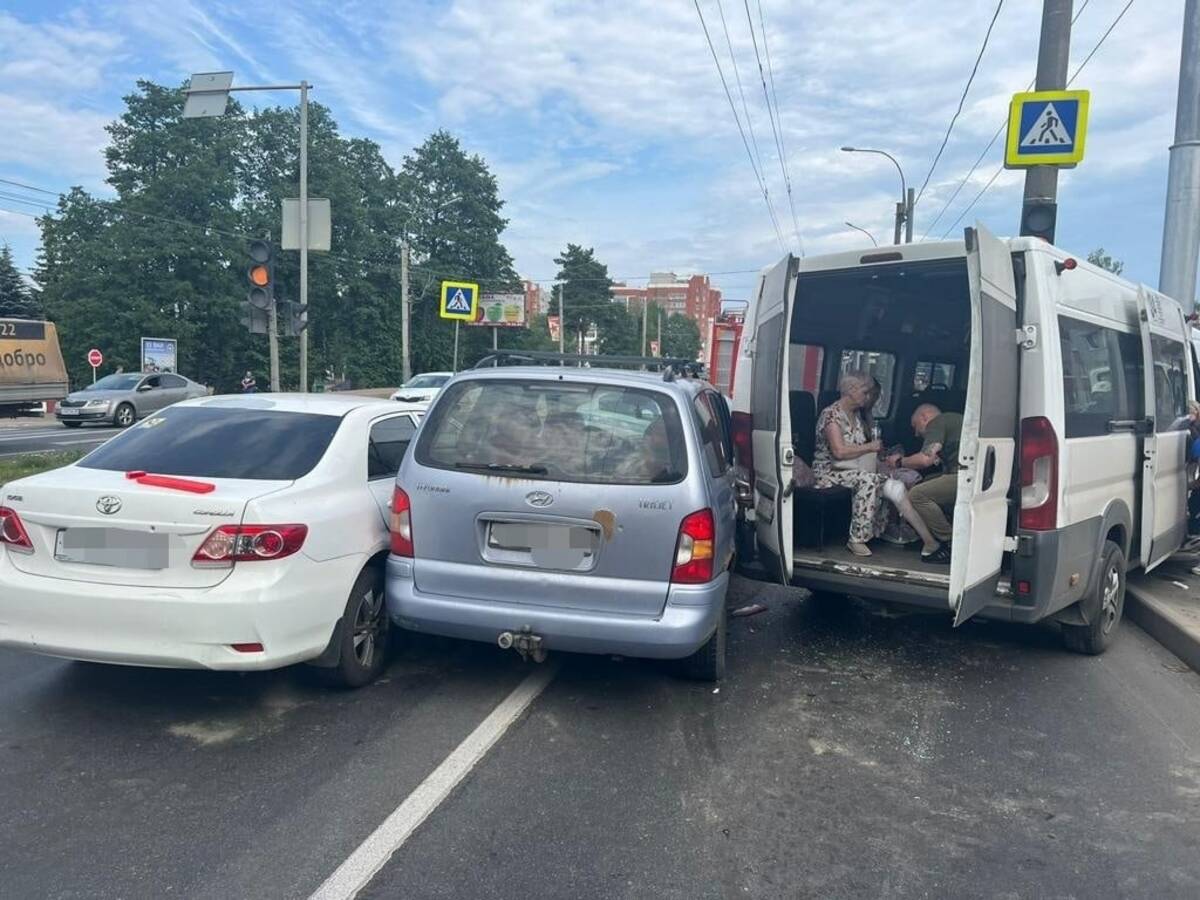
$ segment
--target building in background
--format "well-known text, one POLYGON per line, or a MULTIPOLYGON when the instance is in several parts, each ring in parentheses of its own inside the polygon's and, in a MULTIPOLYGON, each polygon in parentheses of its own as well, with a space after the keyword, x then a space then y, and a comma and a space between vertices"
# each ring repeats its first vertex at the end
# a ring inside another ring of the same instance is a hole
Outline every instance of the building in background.
POLYGON ((532 322, 535 316, 548 314, 550 298, 549 293, 545 288, 536 282, 524 279, 523 286, 525 297, 525 319, 527 323, 532 322))
MULTIPOLYGON (((702 342, 702 359, 709 359, 712 324, 721 314, 721 291, 712 285, 709 276, 701 274, 682 277, 673 272, 652 272, 646 287, 635 287, 620 283, 614 284, 610 289, 611 300, 622 304, 632 313, 640 315, 645 303, 654 303, 666 314, 680 314, 689 317, 696 323, 702 342)), ((655 333, 653 325, 649 332, 655 333)))

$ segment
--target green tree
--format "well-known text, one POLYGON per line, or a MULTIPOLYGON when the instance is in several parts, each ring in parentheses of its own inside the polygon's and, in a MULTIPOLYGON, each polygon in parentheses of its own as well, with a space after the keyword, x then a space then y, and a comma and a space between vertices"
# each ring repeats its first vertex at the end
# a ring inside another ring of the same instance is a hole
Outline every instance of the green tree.
POLYGON ((595 258, 594 248, 586 248, 569 242, 566 249, 554 261, 559 266, 558 279, 562 284, 567 345, 577 344, 579 334, 587 332, 593 324, 597 328, 598 352, 609 354, 626 355, 641 353, 640 313, 636 316, 619 303, 612 302, 610 289, 612 285, 606 265, 595 258))
POLYGON ((1091 251, 1087 257, 1088 262, 1107 270, 1119 276, 1123 271, 1124 267, 1123 261, 1115 258, 1106 253, 1102 246, 1091 251))
POLYGON ((676 313, 666 317, 663 325, 661 354, 665 356, 694 360, 698 358, 701 346, 701 339, 699 330, 694 320, 687 316, 676 313))
POLYGON ((0 247, 0 317, 19 318, 37 318, 39 314, 38 304, 16 268, 9 245, 5 244, 0 247))

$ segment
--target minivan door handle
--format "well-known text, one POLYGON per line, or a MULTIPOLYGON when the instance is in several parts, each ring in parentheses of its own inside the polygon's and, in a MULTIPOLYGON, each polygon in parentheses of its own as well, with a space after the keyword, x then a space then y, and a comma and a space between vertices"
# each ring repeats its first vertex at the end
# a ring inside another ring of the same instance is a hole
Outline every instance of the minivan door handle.
POLYGON ((990 489, 994 481, 996 465, 996 460, 995 447, 989 444, 986 453, 981 485, 981 490, 985 492, 990 489))
POLYGON ((791 466, 794 464, 795 456, 794 448, 790 446, 783 448, 782 455, 782 461, 785 466, 791 466))

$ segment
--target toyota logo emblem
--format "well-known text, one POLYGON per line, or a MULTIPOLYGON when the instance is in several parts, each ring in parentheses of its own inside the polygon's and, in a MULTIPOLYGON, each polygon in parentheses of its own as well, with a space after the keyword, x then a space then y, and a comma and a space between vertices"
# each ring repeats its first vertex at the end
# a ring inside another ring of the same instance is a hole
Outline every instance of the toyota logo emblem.
POLYGON ((97 500, 96 507, 99 512, 104 515, 112 515, 118 512, 122 507, 122 501, 118 498, 114 496, 103 496, 97 500))
POLYGON ((528 493, 525 498, 527 504, 536 508, 544 508, 550 506, 554 501, 553 497, 549 492, 539 490, 528 493))

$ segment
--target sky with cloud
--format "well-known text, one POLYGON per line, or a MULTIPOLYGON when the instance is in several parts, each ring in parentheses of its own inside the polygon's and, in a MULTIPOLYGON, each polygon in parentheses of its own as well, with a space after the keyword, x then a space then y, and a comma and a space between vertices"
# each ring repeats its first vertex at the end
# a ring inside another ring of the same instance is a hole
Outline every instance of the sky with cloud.
MULTIPOLYGON (((510 224, 503 238, 523 275, 546 281, 554 276, 553 258, 569 241, 594 247, 614 276, 642 280, 653 270, 712 272, 730 299, 749 296, 755 271, 789 251, 814 254, 861 246, 866 240, 848 221, 889 242, 899 176, 883 157, 839 152, 843 144, 887 149, 901 161, 910 184, 921 187, 962 93, 998 0, 760 0, 698 0, 740 118, 759 161, 780 234, 772 222, 692 0, 410 0, 394 3, 171 0, 167 2, 10 0, 0 14, 0 177, 55 191, 77 184, 105 194, 104 125, 118 115, 137 78, 179 84, 190 72, 233 69, 238 83, 313 82, 313 98, 329 106, 345 133, 377 140, 393 165, 437 127, 452 131, 497 173, 510 224), (764 99, 764 80, 778 101, 778 141, 764 99), (779 148, 792 188, 789 206, 779 148)), ((1182 26, 1181 0, 1135 0, 1073 83, 1093 93, 1086 161, 1060 177, 1058 243, 1082 254, 1099 245, 1126 262, 1128 277, 1156 285, 1182 26)), ((956 235, 977 218, 997 233, 1016 232, 1023 175, 1004 171, 968 212, 967 208, 1001 166, 1001 139, 963 181, 1004 119, 1010 94, 1027 88, 1035 68, 1041 2, 1006 0, 960 116, 916 209, 916 236, 956 235)), ((0 241, 10 243, 22 268, 32 267, 37 249, 36 207, 12 198, 38 195, 0 184, 0 241)), ((1077 70, 1129 0, 1076 0, 1071 71, 1077 70)), ((295 102, 282 95, 249 95, 268 103, 295 102)))

